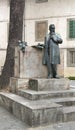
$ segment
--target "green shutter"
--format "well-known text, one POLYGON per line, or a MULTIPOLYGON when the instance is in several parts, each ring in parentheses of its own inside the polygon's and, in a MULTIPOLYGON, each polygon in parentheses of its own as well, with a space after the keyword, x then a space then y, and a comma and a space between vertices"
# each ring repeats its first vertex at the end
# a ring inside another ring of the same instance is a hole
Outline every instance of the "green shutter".
POLYGON ((70 20, 69 23, 69 38, 75 38, 75 20, 70 20))
POLYGON ((48 0, 36 0, 36 3, 48 2, 48 0))

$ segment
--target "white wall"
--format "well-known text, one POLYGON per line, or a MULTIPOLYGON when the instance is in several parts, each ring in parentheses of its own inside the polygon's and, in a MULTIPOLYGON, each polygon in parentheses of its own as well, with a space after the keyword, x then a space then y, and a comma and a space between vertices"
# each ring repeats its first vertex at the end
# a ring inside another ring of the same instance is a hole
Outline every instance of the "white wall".
POLYGON ((9 5, 9 0, 0 0, 0 48, 4 48, 3 49, 5 48, 6 49, 8 41, 8 30, 9 16, 9 7, 10 3, 9 5))
POLYGON ((35 21, 39 21, 48 20, 48 24, 54 23, 56 27, 56 32, 60 33, 64 41, 63 44, 64 47, 68 46, 66 45, 73 46, 73 44, 75 48, 75 44, 74 43, 75 41, 72 40, 72 41, 67 40, 67 19, 70 18, 75 18, 75 1, 73 0, 48 0, 48 2, 40 3, 35 3, 36 0, 26 0, 25 13, 24 17, 25 21, 25 31, 26 35, 25 38, 27 42, 31 45, 34 44, 38 44, 35 41, 35 21))
POLYGON ((8 42, 8 34, 9 20, 9 10, 10 6, 9 8, 10 3, 9 5, 9 0, 0 0, 0 74, 1 72, 2 67, 4 64, 5 59, 6 55, 6 51, 8 42))
POLYGON ((72 15, 74 15, 75 9, 74 0, 48 0, 48 2, 40 3, 35 3, 36 0, 26 0, 26 11, 25 15, 26 13, 26 18, 28 19, 32 18, 30 19, 35 18, 41 18, 42 17, 43 18, 53 16, 51 17, 57 16, 72 15))

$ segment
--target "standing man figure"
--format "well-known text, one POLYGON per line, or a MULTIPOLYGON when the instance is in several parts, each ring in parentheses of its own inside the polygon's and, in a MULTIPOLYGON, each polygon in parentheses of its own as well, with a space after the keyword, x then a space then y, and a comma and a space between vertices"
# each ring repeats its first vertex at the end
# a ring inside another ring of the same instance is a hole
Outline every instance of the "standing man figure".
POLYGON ((47 33, 47 36, 45 38, 45 42, 44 55, 43 64, 46 64, 47 65, 48 73, 48 78, 59 78, 59 76, 57 74, 57 64, 60 64, 60 55, 59 44, 63 43, 62 42, 62 40, 60 36, 60 35, 55 33, 55 25, 53 24, 52 23, 49 27, 49 31, 50 31, 48 35, 47 33))

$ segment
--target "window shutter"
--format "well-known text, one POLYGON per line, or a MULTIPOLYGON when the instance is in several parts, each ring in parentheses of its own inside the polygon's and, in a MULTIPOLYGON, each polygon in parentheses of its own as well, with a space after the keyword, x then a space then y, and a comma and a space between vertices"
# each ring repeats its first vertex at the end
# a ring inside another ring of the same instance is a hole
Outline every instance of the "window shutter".
POLYGON ((70 20, 69 23, 69 38, 75 38, 75 20, 70 20))
POLYGON ((48 2, 48 0, 36 0, 36 3, 39 3, 48 2))

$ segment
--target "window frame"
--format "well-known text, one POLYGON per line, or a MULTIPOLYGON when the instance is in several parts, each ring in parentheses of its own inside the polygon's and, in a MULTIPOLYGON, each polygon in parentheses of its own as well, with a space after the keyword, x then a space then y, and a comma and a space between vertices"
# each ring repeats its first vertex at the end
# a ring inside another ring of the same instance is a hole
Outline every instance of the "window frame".
POLYGON ((69 24, 69 22, 74 20, 75 22, 75 18, 71 18, 67 19, 67 30, 68 34, 67 37, 68 35, 68 40, 75 40, 75 38, 73 38, 69 37, 69 32, 70 34, 69 30, 70 32, 69 27, 70 29, 69 24))
MULTIPOLYGON (((72 60, 71 53, 72 52, 74 52, 75 54, 75 48, 70 48, 68 49, 67 50, 67 67, 75 67, 75 63, 71 63, 71 58, 72 60)), ((75 56, 74 55, 74 57, 75 57, 75 56)))
MULTIPOLYGON (((48 33, 48 20, 45 20, 41 21, 35 21, 35 42, 43 42, 44 40, 44 38, 40 39, 41 38, 38 38, 37 26, 39 26, 37 24, 41 23, 45 23, 46 25, 45 35, 48 33)), ((44 36, 44 37, 45 37, 46 36, 44 36)))

